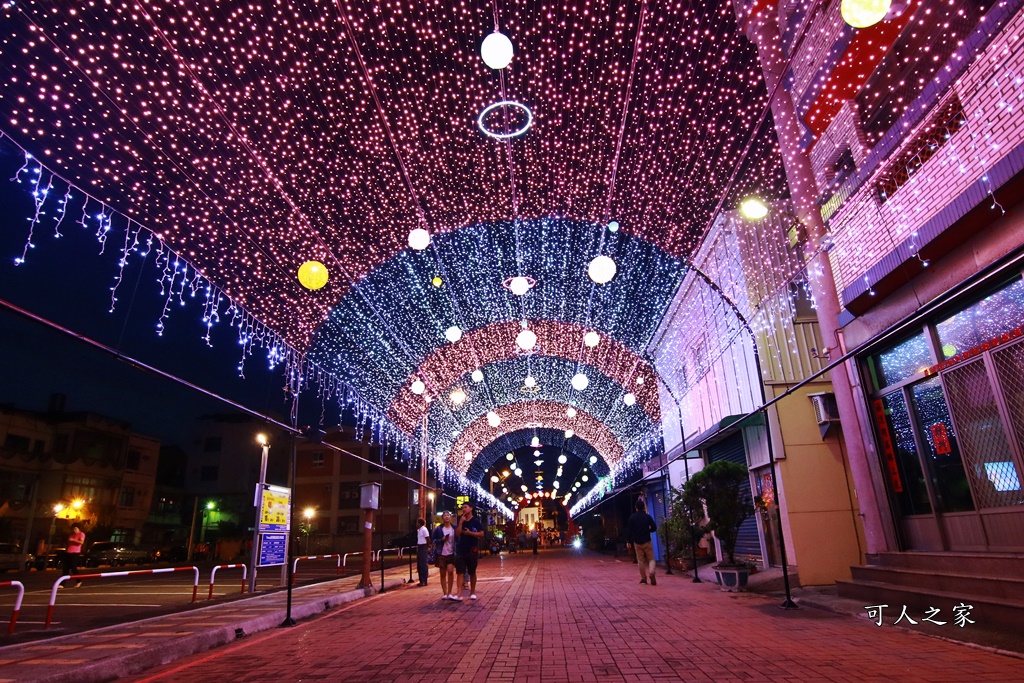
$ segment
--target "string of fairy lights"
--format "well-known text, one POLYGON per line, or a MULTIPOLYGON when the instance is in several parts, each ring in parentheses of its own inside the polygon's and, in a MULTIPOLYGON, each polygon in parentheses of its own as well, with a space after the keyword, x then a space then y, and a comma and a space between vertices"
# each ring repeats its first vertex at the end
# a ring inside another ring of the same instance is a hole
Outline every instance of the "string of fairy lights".
MULTIPOLYGON (((426 414, 429 457, 446 477, 465 478, 464 452, 479 454, 502 435, 548 419, 565 433, 568 408, 595 421, 589 444, 617 466, 605 478, 630 472, 660 434, 661 412, 649 352, 684 361, 674 370, 678 387, 688 387, 733 345, 739 331, 730 314, 697 284, 676 320, 687 329, 656 349, 651 344, 691 261, 718 282, 763 337, 775 366, 796 348, 791 325, 772 335, 806 297, 808 252, 789 248, 785 209, 750 229, 719 212, 756 193, 784 207, 786 186, 755 50, 736 24, 751 3, 640 2, 622 6, 587 0, 566 8, 538 2, 348 3, 299 0, 289 3, 111 2, 79 8, 29 0, 1 5, 9 36, 0 46, 0 132, 21 150, 26 164, 14 179, 31 189, 36 206, 20 261, 28 260, 51 218, 58 237, 72 204, 101 247, 122 252, 110 299, 115 307, 125 267, 152 260, 163 292, 158 335, 181 305, 197 299, 206 333, 222 320, 238 328, 243 360, 262 346, 271 365, 284 363, 290 386, 318 385, 323 400, 337 400, 360 416, 364 428, 401 449, 414 450, 426 414), (302 288, 294 276, 301 266, 317 281, 314 290, 302 288), (704 239, 707 226, 715 226, 736 243, 704 239)), ((794 78, 790 89, 809 136, 828 127, 846 101, 857 102, 870 145, 903 113, 992 4, 953 0, 891 8, 887 2, 802 2, 779 5, 784 40, 794 78), (852 54, 877 67, 862 78, 833 78, 852 54), (919 50, 927 28, 944 26, 919 50)), ((991 166, 994 123, 977 120, 944 149, 949 164, 991 166)), ((863 248, 839 226, 826 248, 845 284, 862 276, 863 248)), ((905 216, 890 202, 891 242, 910 236, 913 250, 920 210, 905 216)), ((1008 72, 977 92, 1008 89, 1020 81, 1008 72)), ((916 194, 927 177, 916 176, 905 193, 916 194)))

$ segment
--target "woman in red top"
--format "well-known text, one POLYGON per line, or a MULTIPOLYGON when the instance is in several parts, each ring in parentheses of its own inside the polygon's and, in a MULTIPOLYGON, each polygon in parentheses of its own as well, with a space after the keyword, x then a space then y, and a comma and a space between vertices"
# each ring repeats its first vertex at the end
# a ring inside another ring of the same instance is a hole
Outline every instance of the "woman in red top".
MULTIPOLYGON (((83 546, 87 537, 81 530, 79 525, 73 525, 67 541, 63 567, 63 576, 70 576, 76 573, 83 546)), ((74 586, 76 588, 82 586, 82 581, 78 580, 74 586)))

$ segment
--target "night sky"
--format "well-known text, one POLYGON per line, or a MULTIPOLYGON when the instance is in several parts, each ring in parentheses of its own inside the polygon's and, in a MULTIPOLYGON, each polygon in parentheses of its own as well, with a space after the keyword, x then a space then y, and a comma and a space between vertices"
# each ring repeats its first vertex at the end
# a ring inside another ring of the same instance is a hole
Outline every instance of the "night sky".
MULTIPOLYGON (((110 314, 110 288, 117 273, 121 244, 112 239, 102 256, 94 229, 84 229, 76 223, 81 213, 80 203, 71 209, 61 226, 62 238, 54 238, 55 216, 48 215, 41 218, 24 265, 14 265, 24 247, 34 210, 30 184, 10 182, 23 161, 21 154, 0 140, 0 298, 155 367, 283 421, 287 421, 282 368, 269 372, 263 349, 258 348, 246 359, 244 380, 236 371, 241 356, 236 330, 223 321, 211 334, 212 348, 205 343, 199 302, 173 306, 162 337, 155 330, 163 305, 152 260, 130 262, 118 291, 119 302, 110 314)), ((187 447, 196 416, 231 411, 230 406, 158 376, 137 369, 66 334, 56 331, 2 308, 0 316, 0 402, 31 410, 45 410, 53 392, 67 395, 67 411, 92 411, 130 422, 135 431, 187 447)), ((311 422, 319 419, 320 400, 306 396, 301 418, 311 422)))

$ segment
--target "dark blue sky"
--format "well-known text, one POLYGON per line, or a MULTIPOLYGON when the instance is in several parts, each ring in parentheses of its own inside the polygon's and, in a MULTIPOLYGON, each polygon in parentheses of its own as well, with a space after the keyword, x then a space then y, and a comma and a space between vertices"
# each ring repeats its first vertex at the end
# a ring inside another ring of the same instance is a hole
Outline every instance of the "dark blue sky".
MULTIPOLYGON (((242 354, 236 331, 224 319, 213 331, 211 349, 203 340, 202 307, 198 297, 184 306, 173 305, 162 337, 155 329, 163 307, 152 254, 144 264, 138 256, 129 263, 118 291, 119 302, 113 313, 108 312, 123 239, 123 221, 117 218, 103 256, 92 224, 85 230, 77 222, 81 214, 81 202, 72 207, 61 226, 62 238, 54 238, 55 204, 51 198, 48 212, 35 228, 34 249, 30 249, 25 264, 14 265, 24 246, 34 211, 30 184, 9 182, 23 162, 21 153, 0 140, 0 298, 116 349, 130 356, 257 410, 287 421, 282 370, 268 371, 265 351, 257 347, 245 363, 245 379, 240 378, 236 369, 242 354)), ((186 446, 197 415, 231 410, 228 406, 168 380, 134 368, 71 337, 0 308, 0 403, 12 403, 21 408, 45 410, 52 392, 66 394, 68 411, 90 410, 131 422, 136 431, 186 446)), ((306 405, 313 421, 321 410, 317 400, 306 405)), ((23 181, 32 177, 22 172, 23 181)))

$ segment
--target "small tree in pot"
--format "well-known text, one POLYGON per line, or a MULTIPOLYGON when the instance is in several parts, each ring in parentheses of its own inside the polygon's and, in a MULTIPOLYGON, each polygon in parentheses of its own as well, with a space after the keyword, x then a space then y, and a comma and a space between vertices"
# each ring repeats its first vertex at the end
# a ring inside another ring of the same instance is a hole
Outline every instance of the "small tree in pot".
POLYGON ((749 569, 747 565, 736 563, 734 554, 740 525, 754 514, 754 507, 747 499, 743 486, 748 480, 748 470, 740 464, 724 461, 717 461, 707 465, 700 471, 694 474, 684 486, 682 499, 692 508, 705 508, 709 519, 706 529, 713 532, 721 545, 723 556, 715 567, 716 576, 720 584, 728 588, 740 588, 746 585, 749 569))

